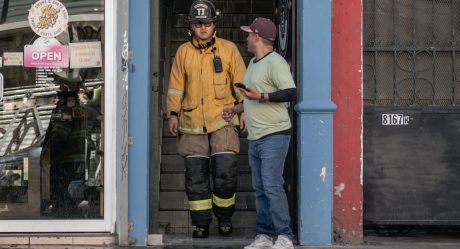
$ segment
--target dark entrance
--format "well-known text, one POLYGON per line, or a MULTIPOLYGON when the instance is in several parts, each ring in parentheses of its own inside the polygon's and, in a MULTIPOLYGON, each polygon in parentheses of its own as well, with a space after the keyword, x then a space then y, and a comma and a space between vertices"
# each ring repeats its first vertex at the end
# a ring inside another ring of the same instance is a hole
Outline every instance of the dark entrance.
MULTIPOLYGON (((153 50, 152 59, 153 68, 152 85, 152 140, 154 143, 152 147, 151 184, 150 233, 161 234, 186 234, 190 235, 193 228, 190 223, 187 198, 185 194, 183 158, 176 153, 175 138, 171 136, 167 130, 166 107, 166 94, 170 69, 177 49, 180 44, 188 41, 188 23, 185 18, 188 14, 192 0, 173 0, 169 1, 154 1, 152 8, 153 27, 152 46, 153 50)), ((282 38, 278 44, 278 51, 285 56, 292 65, 292 69, 296 68, 295 57, 291 24, 295 17, 291 2, 286 0, 275 1, 253 0, 220 0, 213 2, 217 9, 221 10, 221 17, 217 24, 217 36, 233 41, 238 47, 246 63, 251 59, 252 55, 247 52, 246 45, 246 34, 239 29, 240 25, 250 24, 255 17, 261 16, 275 20, 279 23, 282 38)), ((232 219, 234 226, 234 234, 238 236, 251 237, 255 234, 255 204, 247 155, 247 141, 244 134, 240 134, 241 151, 238 157, 238 165, 239 169, 236 205, 236 212, 232 219)), ((286 163, 286 183, 291 210, 295 210, 295 153, 291 152, 286 163)), ((217 233, 216 229, 212 229, 217 226, 214 219, 213 224, 211 224, 211 233, 217 233)), ((291 220, 296 220, 294 215, 291 220)))
POLYGON ((364 106, 364 227, 387 225, 423 226, 432 225, 447 225, 452 226, 460 224, 460 162, 460 134, 460 80, 460 27, 460 2, 455 0, 439 1, 388 1, 367 0, 363 2, 363 12, 364 106))

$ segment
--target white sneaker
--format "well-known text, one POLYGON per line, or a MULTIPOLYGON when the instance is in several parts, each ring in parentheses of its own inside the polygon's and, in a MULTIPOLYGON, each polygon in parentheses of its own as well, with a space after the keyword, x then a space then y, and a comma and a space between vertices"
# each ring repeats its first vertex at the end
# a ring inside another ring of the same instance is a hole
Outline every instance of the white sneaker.
POLYGON ((279 235, 275 243, 272 247, 272 249, 294 249, 294 247, 291 239, 288 237, 284 235, 279 235))
POLYGON ((272 238, 268 236, 263 234, 260 234, 256 236, 254 241, 249 245, 244 247, 244 249, 263 249, 267 248, 268 249, 272 247, 273 243, 272 238))

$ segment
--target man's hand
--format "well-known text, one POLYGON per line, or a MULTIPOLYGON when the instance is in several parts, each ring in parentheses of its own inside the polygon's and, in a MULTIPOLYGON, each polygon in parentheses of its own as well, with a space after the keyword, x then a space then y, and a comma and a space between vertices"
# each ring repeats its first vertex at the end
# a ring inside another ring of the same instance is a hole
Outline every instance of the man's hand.
POLYGON ((177 136, 178 119, 177 116, 171 115, 169 119, 168 120, 168 127, 169 131, 173 136, 177 136))
POLYGON ((234 115, 234 111, 233 108, 231 108, 225 107, 222 112, 222 118, 227 122, 231 121, 234 115))
POLYGON ((247 87, 246 90, 241 88, 239 88, 240 91, 243 96, 250 100, 256 100, 260 99, 260 92, 256 89, 252 87, 247 87))
POLYGON ((241 113, 240 118, 240 130, 242 130, 242 132, 245 132, 243 133, 247 132, 247 127, 245 123, 245 113, 241 113))

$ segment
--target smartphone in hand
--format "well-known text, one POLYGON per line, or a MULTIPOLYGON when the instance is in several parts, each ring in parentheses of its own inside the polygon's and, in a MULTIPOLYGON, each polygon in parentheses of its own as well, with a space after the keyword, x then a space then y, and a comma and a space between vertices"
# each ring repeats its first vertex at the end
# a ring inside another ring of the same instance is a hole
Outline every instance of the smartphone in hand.
POLYGON ((241 88, 247 91, 248 90, 246 86, 242 83, 238 83, 240 82, 234 84, 234 85, 239 88, 241 88))

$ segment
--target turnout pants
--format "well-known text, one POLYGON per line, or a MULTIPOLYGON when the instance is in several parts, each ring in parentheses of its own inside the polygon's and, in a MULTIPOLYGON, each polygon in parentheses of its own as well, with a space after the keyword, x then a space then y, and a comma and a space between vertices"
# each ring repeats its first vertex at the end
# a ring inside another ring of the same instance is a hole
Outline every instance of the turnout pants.
POLYGON ((186 192, 189 202, 192 225, 207 228, 212 220, 212 210, 220 223, 221 222, 229 221, 234 212, 235 206, 235 197, 237 178, 237 160, 236 155, 239 151, 239 140, 238 133, 231 127, 226 127, 222 129, 207 135, 195 135, 183 134, 179 136, 178 143, 178 150, 181 155, 185 157, 185 178, 186 192), (211 178, 212 180, 212 189, 211 186, 211 178))

